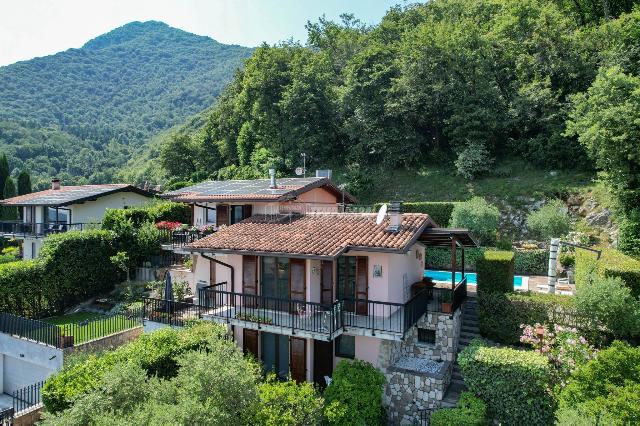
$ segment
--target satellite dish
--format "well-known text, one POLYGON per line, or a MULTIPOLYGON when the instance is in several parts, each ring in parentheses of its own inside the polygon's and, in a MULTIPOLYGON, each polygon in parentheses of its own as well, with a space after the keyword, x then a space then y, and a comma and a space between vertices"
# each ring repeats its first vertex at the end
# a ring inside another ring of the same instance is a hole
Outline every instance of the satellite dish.
POLYGON ((376 220, 376 225, 381 225, 387 213, 387 204, 383 204, 380 208, 377 215, 376 220))
POLYGON ((298 176, 300 176, 304 174, 304 168, 302 167, 297 167, 295 170, 295 174, 298 176))

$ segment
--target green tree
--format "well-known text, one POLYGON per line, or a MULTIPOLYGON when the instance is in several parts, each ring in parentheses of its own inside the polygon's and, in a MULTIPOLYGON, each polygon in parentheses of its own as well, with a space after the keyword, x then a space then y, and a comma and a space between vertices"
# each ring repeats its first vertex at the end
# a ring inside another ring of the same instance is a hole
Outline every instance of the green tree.
POLYGON ((6 156, 7 155, 3 153, 0 157, 0 188, 4 189, 3 190, 2 195, 3 200, 5 198, 4 193, 5 186, 7 181, 10 177, 10 173, 8 161, 6 156))
POLYGON ((32 187, 30 174, 25 170, 23 170, 19 173, 17 183, 18 189, 17 191, 18 195, 28 194, 32 192, 32 187))
POLYGON ((554 200, 535 211, 531 212, 527 217, 526 222, 527 227, 531 233, 542 240, 548 241, 552 238, 560 238, 567 234, 570 229, 570 219, 568 215, 566 206, 559 200, 554 200))
POLYGON ((576 135, 595 161, 598 168, 602 170, 601 175, 623 208, 629 210, 640 205, 640 151, 637 144, 640 139, 640 77, 626 74, 618 66, 601 69, 592 85, 587 92, 578 94, 573 97, 573 106, 567 126, 567 134, 576 135))
POLYGON ((490 245, 495 242, 497 231, 499 225, 500 213, 497 208, 480 197, 475 197, 470 200, 455 204, 451 217, 449 226, 453 228, 467 228, 473 236, 478 239, 481 244, 486 245, 490 245))
MULTIPOLYGON (((4 189, 3 194, 3 199, 11 198, 16 196, 16 188, 13 180, 9 175, 5 181, 4 189)), ((3 214, 3 218, 7 220, 16 220, 18 217, 18 211, 16 207, 8 206, 2 206, 3 214)))
POLYGON ((258 389, 259 401, 255 424, 267 426, 310 426, 322 424, 322 410, 324 401, 311 383, 306 382, 300 383, 290 380, 283 382, 277 381, 272 374, 265 382, 259 385, 258 389))

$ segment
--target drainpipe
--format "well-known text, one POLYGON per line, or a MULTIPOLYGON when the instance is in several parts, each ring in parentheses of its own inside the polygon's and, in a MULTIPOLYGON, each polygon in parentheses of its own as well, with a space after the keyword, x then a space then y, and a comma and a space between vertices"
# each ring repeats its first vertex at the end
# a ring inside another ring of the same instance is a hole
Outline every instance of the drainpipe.
POLYGON ((551 240, 548 267, 548 293, 555 293, 555 289, 557 280, 557 272, 556 272, 558 252, 560 243, 560 239, 555 238, 551 240))
MULTIPOLYGON (((203 253, 200 253, 201 256, 206 259, 217 264, 221 265, 230 269, 231 276, 230 280, 231 286, 231 292, 235 294, 235 274, 234 267, 231 265, 223 262, 212 257, 208 256, 203 253)), ((235 341, 235 326, 231 324, 231 336, 233 341, 235 341)), ((235 296, 232 296, 232 301, 233 299, 235 305, 235 296)))

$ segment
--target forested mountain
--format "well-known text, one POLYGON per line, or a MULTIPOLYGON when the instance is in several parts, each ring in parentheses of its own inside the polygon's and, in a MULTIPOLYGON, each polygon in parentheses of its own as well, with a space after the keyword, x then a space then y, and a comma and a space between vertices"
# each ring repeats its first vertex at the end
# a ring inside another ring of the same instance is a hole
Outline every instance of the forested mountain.
POLYGON ((492 172, 492 165, 505 158, 518 158, 535 168, 595 168, 581 129, 566 125, 574 120, 578 102, 604 70, 615 68, 618 73, 638 75, 640 44, 640 9, 633 9, 634 1, 556 0, 433 0, 423 4, 392 8, 378 25, 366 26, 352 16, 344 16, 341 23, 324 19, 308 24, 308 44, 288 43, 259 47, 220 97, 203 129, 179 131, 165 141, 158 153, 163 167, 174 180, 193 181, 208 177, 250 177, 264 174, 270 165, 287 174, 300 163, 300 153, 305 151, 309 167, 346 166, 353 182, 364 182, 364 168, 382 166, 388 169, 435 164, 445 165, 469 179, 492 172))
POLYGON ((11 167, 17 170, 27 165, 40 179, 58 173, 66 180, 103 182, 112 179, 115 172, 152 136, 209 107, 252 51, 248 48, 218 43, 210 38, 191 34, 159 22, 131 22, 92 40, 79 49, 72 49, 53 55, 0 67, 0 147, 13 159, 11 167))

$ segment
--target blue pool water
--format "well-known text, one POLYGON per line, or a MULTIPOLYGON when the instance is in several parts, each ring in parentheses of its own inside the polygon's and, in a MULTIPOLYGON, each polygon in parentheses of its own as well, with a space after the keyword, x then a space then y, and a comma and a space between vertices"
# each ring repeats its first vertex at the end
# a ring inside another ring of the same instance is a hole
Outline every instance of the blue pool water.
MULTIPOLYGON (((433 279, 434 281, 451 282, 451 271, 428 270, 424 270, 424 276, 433 279)), ((477 273, 468 272, 464 275, 467 277, 467 285, 477 285, 477 273)), ((518 289, 523 287, 523 279, 528 278, 521 276, 514 276, 514 288, 518 289)), ((455 272, 455 279, 458 283, 462 278, 462 272, 455 272)))

